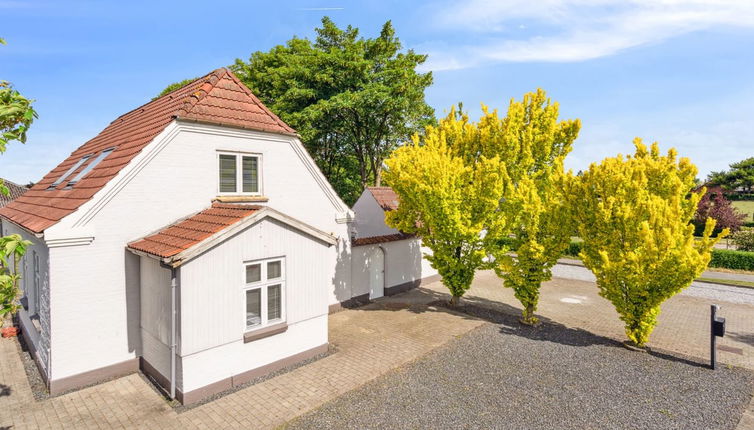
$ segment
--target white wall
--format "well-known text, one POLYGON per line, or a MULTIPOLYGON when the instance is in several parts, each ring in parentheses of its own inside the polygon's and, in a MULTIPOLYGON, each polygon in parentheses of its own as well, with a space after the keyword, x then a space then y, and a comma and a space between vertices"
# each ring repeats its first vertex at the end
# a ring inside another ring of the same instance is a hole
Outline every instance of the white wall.
POLYGON ((4 221, 2 225, 2 236, 18 234, 33 244, 28 246, 27 251, 18 269, 21 275, 20 287, 29 301, 29 311, 21 309, 18 315, 27 331, 31 341, 39 356, 39 362, 44 368, 48 367, 50 340, 50 299, 49 250, 44 241, 9 221, 4 221), (32 322, 31 318, 35 310, 31 308, 31 303, 34 299, 34 269, 33 256, 36 251, 39 259, 39 309, 35 311, 39 318, 39 328, 32 322))
POLYGON ((183 384, 181 389, 186 392, 327 343, 328 290, 332 284, 333 266, 336 249, 280 222, 267 218, 253 225, 230 239, 180 267, 181 337, 180 352, 183 369, 183 384), (288 330, 278 335, 244 344, 243 339, 245 328, 244 263, 274 257, 285 257, 285 311, 288 330))
POLYGON ((354 227, 356 231, 356 237, 359 238, 379 236, 399 233, 399 231, 388 226, 385 222, 385 212, 375 199, 370 191, 365 189, 353 207, 355 217, 354 222, 354 227))
POLYGON ((165 377, 170 377, 170 364, 171 308, 171 271, 160 266, 157 260, 147 257, 140 257, 140 277, 141 281, 140 296, 140 314, 141 353, 146 361, 165 377))
POLYGON ((352 277, 353 297, 369 293, 369 273, 370 257, 374 248, 380 247, 384 250, 385 258, 385 287, 387 288, 429 277, 438 273, 432 268, 427 260, 422 256, 426 253, 432 253, 429 249, 421 246, 421 240, 417 238, 411 238, 402 240, 383 243, 378 245, 365 245, 353 247, 352 254, 353 262, 352 277))
MULTIPOLYGON (((151 143, 114 179, 89 202, 44 233, 46 237, 60 238, 91 235, 95 238, 90 245, 53 248, 51 254, 51 276, 56 286, 52 291, 52 338, 53 380, 125 361, 138 356, 141 347, 139 282, 140 276, 139 258, 126 250, 126 244, 209 206, 217 194, 217 150, 261 153, 263 189, 271 207, 324 231, 346 239, 348 225, 336 223, 336 216, 342 214, 318 183, 305 157, 300 154, 300 143, 290 137, 203 125, 177 125, 173 123, 151 143), (142 168, 137 174, 133 169, 137 166, 142 168)), ((333 291, 336 277, 346 277, 349 267, 336 268, 336 251, 332 248, 321 264, 328 273, 328 283, 323 289, 333 291)))

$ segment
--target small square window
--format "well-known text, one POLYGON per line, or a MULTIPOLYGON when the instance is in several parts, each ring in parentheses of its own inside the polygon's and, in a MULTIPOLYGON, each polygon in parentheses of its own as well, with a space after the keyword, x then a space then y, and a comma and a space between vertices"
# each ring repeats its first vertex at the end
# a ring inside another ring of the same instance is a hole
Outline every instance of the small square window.
POLYGON ((267 265, 267 279, 276 279, 281 277, 281 261, 274 261, 272 262, 268 262, 267 265))
POLYGON ((260 155, 218 153, 219 169, 219 185, 218 190, 221 193, 238 194, 259 194, 261 189, 260 166, 260 155))
POLYGON ((246 283, 252 283, 257 282, 261 280, 261 264, 254 264, 246 266, 246 283))
POLYGON ((261 289, 246 290, 246 323, 247 327, 251 327, 260 325, 262 321, 261 302, 261 289))

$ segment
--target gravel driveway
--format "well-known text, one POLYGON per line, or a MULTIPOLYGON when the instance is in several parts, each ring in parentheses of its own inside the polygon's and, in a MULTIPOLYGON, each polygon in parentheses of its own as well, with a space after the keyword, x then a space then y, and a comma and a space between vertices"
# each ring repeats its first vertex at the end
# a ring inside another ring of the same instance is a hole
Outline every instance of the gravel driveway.
POLYGON ((513 317, 477 308, 468 308, 468 312, 492 321, 415 362, 350 392, 289 424, 292 429, 453 428, 654 429, 734 429, 750 400, 754 387, 754 373, 740 368, 723 368, 712 371, 695 362, 660 352, 646 353, 629 351, 612 340, 547 321, 537 328, 520 327, 513 317))

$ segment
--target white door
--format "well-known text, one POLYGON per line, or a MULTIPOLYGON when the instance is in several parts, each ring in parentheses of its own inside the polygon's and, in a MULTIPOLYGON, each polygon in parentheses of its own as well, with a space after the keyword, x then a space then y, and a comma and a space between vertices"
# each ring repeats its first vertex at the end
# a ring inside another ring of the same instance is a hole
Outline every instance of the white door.
POLYGON ((370 290, 370 299, 375 299, 384 296, 384 254, 382 248, 377 247, 371 251, 368 259, 370 290))

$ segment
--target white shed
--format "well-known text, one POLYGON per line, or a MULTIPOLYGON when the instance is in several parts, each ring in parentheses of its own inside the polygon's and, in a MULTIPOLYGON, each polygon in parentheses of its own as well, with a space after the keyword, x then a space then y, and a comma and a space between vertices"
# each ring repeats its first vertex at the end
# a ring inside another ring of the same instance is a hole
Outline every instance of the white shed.
POLYGON ((385 224, 385 215, 388 211, 396 209, 400 199, 390 187, 367 187, 352 208, 354 215, 351 255, 351 278, 352 298, 350 304, 358 304, 373 299, 402 292, 428 282, 441 279, 424 256, 432 252, 423 246, 420 238, 401 232, 385 224))

